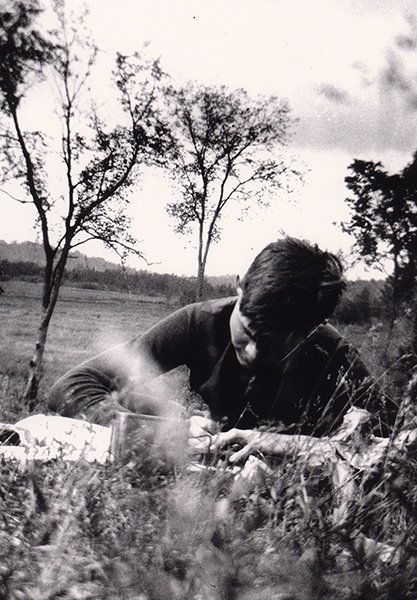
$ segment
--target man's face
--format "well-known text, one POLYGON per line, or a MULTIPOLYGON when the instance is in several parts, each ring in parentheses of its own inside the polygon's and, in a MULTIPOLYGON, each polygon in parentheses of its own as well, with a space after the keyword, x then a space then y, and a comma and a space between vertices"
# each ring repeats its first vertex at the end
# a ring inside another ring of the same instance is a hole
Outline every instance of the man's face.
POLYGON ((235 350, 237 358, 240 364, 246 368, 251 369, 255 366, 258 350, 254 337, 254 333, 250 326, 249 319, 240 312, 240 301, 241 293, 240 293, 231 316, 230 321, 231 340, 235 350))
POLYGON ((240 311, 240 307, 242 295, 242 289, 237 287, 238 298, 230 318, 230 324, 231 340, 235 350, 237 359, 242 366, 251 370, 266 368, 276 365, 283 361, 293 353, 305 337, 294 332, 276 332, 272 337, 274 345, 268 344, 268 348, 264 347, 260 348, 256 340, 256 334, 249 319, 240 311))

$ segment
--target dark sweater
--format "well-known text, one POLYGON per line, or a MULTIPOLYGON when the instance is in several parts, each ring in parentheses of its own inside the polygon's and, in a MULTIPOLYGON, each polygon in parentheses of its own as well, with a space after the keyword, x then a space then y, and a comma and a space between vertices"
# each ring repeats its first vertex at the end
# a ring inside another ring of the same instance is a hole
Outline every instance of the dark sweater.
POLYGON ((129 374, 118 357, 123 356, 146 357, 147 373, 149 377, 185 364, 189 369, 190 386, 199 394, 209 407, 213 418, 224 422, 224 427, 252 428, 264 424, 277 426, 283 431, 314 435, 325 435, 337 427, 346 412, 352 405, 368 409, 374 417, 374 427, 377 433, 384 433, 385 424, 392 421, 395 407, 387 407, 387 402, 379 392, 355 349, 330 325, 322 324, 285 363, 264 371, 252 372, 240 366, 231 342, 229 320, 237 298, 228 298, 189 305, 169 315, 143 335, 98 355, 67 373, 52 388, 49 401, 50 408, 67 416, 73 416, 106 398, 110 392, 120 390, 127 385, 129 374))

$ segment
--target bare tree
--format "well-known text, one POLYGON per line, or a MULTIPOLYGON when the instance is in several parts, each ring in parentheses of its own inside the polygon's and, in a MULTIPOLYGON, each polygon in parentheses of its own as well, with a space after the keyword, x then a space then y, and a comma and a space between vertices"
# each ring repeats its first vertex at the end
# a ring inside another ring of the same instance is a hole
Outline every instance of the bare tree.
POLYGON ((113 109, 119 116, 110 120, 102 118, 92 100, 89 84, 96 61, 97 50, 83 30, 82 21, 66 17, 64 1, 55 2, 57 29, 55 33, 45 33, 40 23, 42 14, 36 1, 17 0, 6 9, 0 9, 0 63, 1 139, 3 155, 2 182, 19 182, 26 195, 18 201, 34 205, 45 257, 45 267, 43 277, 42 310, 35 351, 30 364, 24 400, 31 408, 35 404, 42 372, 43 358, 49 325, 58 297, 69 254, 72 249, 93 239, 101 240, 124 257, 127 252, 138 252, 134 246, 135 241, 129 233, 129 220, 126 214, 129 190, 138 175, 137 169, 140 164, 151 164, 162 150, 163 128, 159 123, 155 106, 155 94, 161 75, 158 63, 144 60, 137 54, 130 59, 118 54, 112 79, 119 96, 118 106, 113 109), (46 90, 55 97, 56 114, 39 115, 39 122, 46 123, 56 118, 59 128, 53 132, 28 130, 23 124, 28 114, 28 108, 41 79, 46 90))
POLYGON ((201 298, 208 255, 211 245, 220 239, 221 232, 220 221, 228 204, 233 200, 241 202, 242 212, 255 203, 269 204, 264 195, 266 188, 282 187, 285 176, 292 170, 282 159, 275 157, 277 148, 286 144, 293 122, 288 104, 273 97, 251 99, 245 90, 228 91, 225 87, 213 88, 190 84, 183 88, 177 89, 170 87, 166 92, 171 128, 171 149, 166 155, 170 175, 179 187, 182 198, 167 206, 168 213, 177 220, 176 231, 182 234, 190 234, 196 224, 198 240, 197 281, 196 299, 201 298))

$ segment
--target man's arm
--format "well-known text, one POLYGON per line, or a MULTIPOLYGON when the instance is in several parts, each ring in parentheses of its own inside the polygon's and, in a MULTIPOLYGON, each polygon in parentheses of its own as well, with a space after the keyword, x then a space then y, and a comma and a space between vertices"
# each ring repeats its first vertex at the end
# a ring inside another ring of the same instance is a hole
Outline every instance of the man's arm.
POLYGON ((173 313, 158 323, 142 336, 133 339, 125 343, 117 345, 72 369, 57 380, 50 392, 48 399, 48 406, 53 411, 68 417, 84 416, 97 422, 109 422, 116 410, 129 410, 135 412, 141 412, 145 398, 136 392, 141 388, 141 382, 151 379, 182 364, 186 364, 188 359, 188 345, 190 309, 186 307, 173 313))
POLYGON ((229 463, 235 463, 245 459, 252 453, 256 451, 267 456, 272 456, 279 457, 291 455, 301 455, 308 454, 311 460, 314 454, 320 456, 320 461, 328 457, 333 457, 335 448, 330 438, 326 437, 317 438, 313 436, 289 434, 282 434, 273 432, 254 430, 249 429, 245 430, 234 428, 226 432, 220 432, 212 436, 209 452, 215 453, 224 448, 233 444, 239 443, 243 445, 241 449, 233 453, 229 458, 229 463))
POLYGON ((243 447, 239 450, 234 452, 228 459, 231 464, 247 458, 252 452, 257 451, 268 456, 280 456, 309 453, 308 455, 319 454, 321 459, 334 455, 334 446, 328 437, 320 438, 304 435, 283 434, 259 430, 234 428, 222 433, 218 424, 206 416, 192 416, 189 420, 189 445, 192 451, 198 454, 215 454, 237 443, 243 447))

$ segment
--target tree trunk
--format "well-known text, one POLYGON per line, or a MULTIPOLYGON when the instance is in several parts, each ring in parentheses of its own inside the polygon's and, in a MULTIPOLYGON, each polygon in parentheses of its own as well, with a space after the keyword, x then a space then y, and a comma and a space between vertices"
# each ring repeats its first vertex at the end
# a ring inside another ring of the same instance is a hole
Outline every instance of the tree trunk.
POLYGON ((200 223, 199 228, 199 234, 198 257, 197 280, 196 289, 196 293, 195 297, 196 301, 202 300, 204 289, 204 282, 205 264, 203 250, 203 244, 204 246, 203 237, 203 225, 204 224, 200 223))
POLYGON ((36 340, 35 350, 29 364, 29 368, 25 390, 23 396, 23 403, 31 410, 35 409, 40 382, 43 374, 43 359, 45 347, 49 325, 50 317, 44 315, 41 320, 38 330, 37 341, 36 340))
POLYGON ((33 356, 29 364, 29 369, 25 388, 22 399, 24 404, 31 410, 35 409, 40 384, 43 374, 43 361, 46 342, 50 323, 57 301, 69 251, 69 247, 66 247, 63 251, 54 272, 53 267, 53 257, 47 257, 47 262, 44 273, 44 277, 42 301, 42 314, 38 330, 37 339, 33 356))
POLYGON ((200 301, 203 297, 204 289, 204 266, 199 260, 198 267, 197 279, 196 296, 196 301, 200 301))
POLYGON ((414 355, 414 363, 417 364, 417 285, 415 282, 412 293, 412 297, 409 303, 409 308, 411 324, 411 348, 414 355))
POLYGON ((208 241, 203 253, 203 248, 201 245, 201 252, 199 249, 198 264, 197 280, 196 299, 197 301, 202 299, 203 297, 205 285, 205 272, 207 261, 208 253, 210 245, 208 241))

